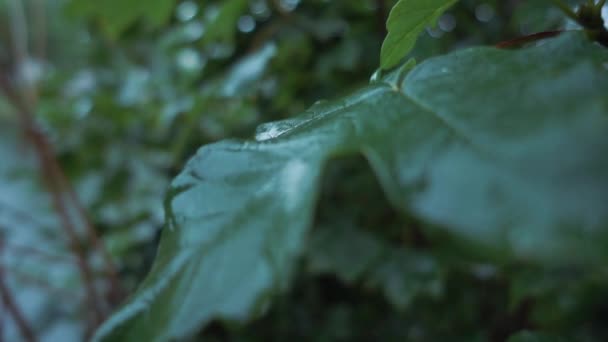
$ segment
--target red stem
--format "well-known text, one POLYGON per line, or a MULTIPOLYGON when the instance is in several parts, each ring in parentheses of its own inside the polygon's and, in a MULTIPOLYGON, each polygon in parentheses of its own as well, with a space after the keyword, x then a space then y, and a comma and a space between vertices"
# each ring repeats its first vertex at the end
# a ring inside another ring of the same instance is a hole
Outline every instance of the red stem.
POLYGON ((43 178, 50 191, 52 203, 59 217, 61 224, 70 242, 70 248, 77 257, 77 263, 87 294, 87 301, 93 317, 93 326, 98 325, 103 319, 103 312, 99 304, 93 276, 88 260, 87 254, 83 248, 75 226, 70 217, 66 201, 65 192, 68 184, 45 136, 40 132, 26 103, 13 88, 10 81, 3 72, 0 76, 0 87, 18 112, 26 138, 34 148, 43 178))
POLYGON ((0 268, 0 296, 9 314, 12 316, 13 320, 19 329, 21 334, 25 341, 30 342, 35 342, 36 340, 35 334, 17 305, 13 299, 12 295, 9 289, 4 280, 4 273, 2 268, 0 268))
POLYGON ((501 42, 495 45, 498 48, 509 48, 522 45, 528 43, 548 38, 554 37, 564 32, 563 30, 556 30, 554 31, 545 31, 532 34, 501 42))

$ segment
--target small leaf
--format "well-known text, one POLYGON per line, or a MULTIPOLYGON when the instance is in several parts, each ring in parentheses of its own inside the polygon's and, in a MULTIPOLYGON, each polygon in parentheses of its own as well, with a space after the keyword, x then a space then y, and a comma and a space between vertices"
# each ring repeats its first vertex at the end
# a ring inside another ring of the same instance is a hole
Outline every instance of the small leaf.
POLYGON ((459 0, 399 0, 396 5, 392 8, 387 21, 387 26, 388 34, 383 43, 381 50, 381 69, 388 69, 398 64, 410 51, 413 47, 420 33, 428 26, 435 23, 439 16, 459 0))

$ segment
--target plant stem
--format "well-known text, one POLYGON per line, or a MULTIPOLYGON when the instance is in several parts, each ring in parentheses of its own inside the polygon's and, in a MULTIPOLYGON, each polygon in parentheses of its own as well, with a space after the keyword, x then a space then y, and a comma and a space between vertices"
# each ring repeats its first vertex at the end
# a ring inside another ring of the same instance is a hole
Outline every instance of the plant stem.
MULTIPOLYGON (((75 192, 57 159, 52 147, 45 134, 40 131, 35 119, 35 108, 37 100, 36 84, 29 81, 20 83, 20 69, 30 58, 28 50, 28 33, 25 13, 22 2, 18 0, 10 0, 10 23, 13 45, 11 51, 14 57, 13 67, 17 70, 16 77, 11 77, 8 67, 0 69, 0 87, 18 114, 25 137, 33 148, 39 163, 42 177, 49 190, 52 202, 70 242, 70 246, 77 258, 84 286, 87 290, 90 309, 96 316, 95 324, 101 322, 104 310, 100 307, 94 284, 93 273, 88 261, 88 253, 83 245, 77 228, 82 227, 86 237, 85 241, 91 243, 94 251, 98 251, 104 260, 105 272, 110 283, 110 290, 107 295, 109 302, 117 302, 123 294, 111 257, 101 242, 87 212, 75 192)), ((45 41, 45 22, 44 1, 37 1, 37 19, 41 21, 38 36, 39 40, 45 41)), ((39 50, 40 58, 44 57, 44 45, 39 44, 39 50)))
POLYGON ((555 31, 548 31, 540 32, 509 40, 501 42, 495 45, 498 48, 508 48, 524 44, 543 39, 554 37, 564 32, 565 31, 557 30, 555 31))
MULTIPOLYGON (((26 320, 24 316, 15 302, 12 296, 8 287, 4 281, 4 273, 2 268, 0 266, 0 297, 9 314, 11 315, 21 334, 25 341, 30 342, 35 342, 36 338, 34 333, 31 327, 26 320)), ((0 251, 2 250, 0 244, 0 251)))
POLYGON ((8 68, 0 70, 0 88, 17 113, 20 120, 21 127, 25 137, 32 146, 36 154, 43 179, 49 189, 52 203, 59 217, 60 221, 70 243, 70 247, 77 259, 80 275, 87 294, 86 298, 93 317, 93 326, 101 322, 104 313, 99 305, 98 297, 91 268, 88 262, 87 254, 83 248, 74 223, 71 216, 66 198, 66 182, 58 163, 56 160, 46 137, 38 128, 34 118, 33 111, 36 101, 35 86, 30 80, 20 83, 21 69, 29 59, 28 52, 28 36, 25 13, 22 2, 17 0, 13 0, 9 2, 10 15, 10 25, 13 44, 11 52, 14 57, 14 66, 16 77, 11 78, 8 68))
POLYGON ((37 127, 33 117, 27 105, 13 87, 3 69, 0 74, 0 88, 18 113, 21 120, 21 124, 27 140, 33 147, 37 157, 43 180, 46 184, 50 192, 52 204, 57 212, 62 227, 66 233, 72 251, 75 255, 83 283, 87 293, 87 299, 89 307, 94 316, 94 324, 100 323, 104 315, 99 305, 97 292, 95 288, 92 271, 88 262, 87 254, 82 245, 70 213, 65 192, 65 182, 58 164, 54 158, 48 142, 46 138, 37 127))

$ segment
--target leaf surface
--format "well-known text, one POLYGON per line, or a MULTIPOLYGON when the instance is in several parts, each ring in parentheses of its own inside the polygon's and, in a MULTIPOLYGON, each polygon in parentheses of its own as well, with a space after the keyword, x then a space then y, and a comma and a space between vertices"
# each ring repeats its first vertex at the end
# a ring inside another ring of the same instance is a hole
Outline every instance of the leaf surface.
POLYGON ((318 103, 297 118, 261 125, 254 141, 224 141, 202 147, 174 181, 166 203, 167 221, 154 267, 136 294, 97 331, 96 340, 115 341, 165 341, 189 336, 214 319, 245 320, 263 311, 272 295, 287 288, 296 260, 304 248, 306 233, 311 223, 320 175, 325 163, 333 156, 362 153, 369 161, 391 203, 400 211, 424 220, 428 233, 436 233, 483 257, 546 264, 600 264, 606 261, 608 236, 608 99, 604 94, 608 86, 608 52, 577 33, 568 33, 532 48, 515 51, 475 48, 424 61, 408 73, 399 85, 378 82, 338 101, 318 103))

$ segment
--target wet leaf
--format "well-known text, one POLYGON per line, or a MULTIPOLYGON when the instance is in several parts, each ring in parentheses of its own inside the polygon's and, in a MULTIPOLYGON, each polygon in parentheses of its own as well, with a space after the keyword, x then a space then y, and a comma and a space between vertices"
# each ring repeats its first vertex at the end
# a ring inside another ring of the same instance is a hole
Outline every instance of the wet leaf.
POLYGON ((186 337, 216 318, 244 321, 265 310, 272 295, 286 289, 310 225, 320 176, 325 163, 333 156, 362 153, 369 161, 389 199, 396 209, 422 220, 431 238, 435 231, 484 258, 550 264, 586 265, 603 264, 607 258, 608 198, 608 99, 604 92, 608 86, 607 51, 577 33, 568 33, 527 50, 507 51, 490 48, 474 48, 425 61, 409 72, 399 86, 378 82, 343 99, 316 104, 297 118, 260 126, 256 141, 224 141, 202 147, 172 184, 174 190, 167 200, 167 221, 155 265, 137 293, 97 331, 96 340, 115 341, 164 341, 186 337))

